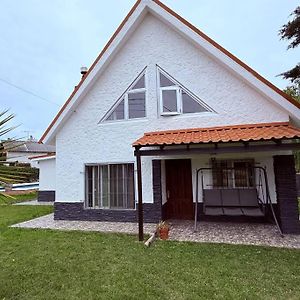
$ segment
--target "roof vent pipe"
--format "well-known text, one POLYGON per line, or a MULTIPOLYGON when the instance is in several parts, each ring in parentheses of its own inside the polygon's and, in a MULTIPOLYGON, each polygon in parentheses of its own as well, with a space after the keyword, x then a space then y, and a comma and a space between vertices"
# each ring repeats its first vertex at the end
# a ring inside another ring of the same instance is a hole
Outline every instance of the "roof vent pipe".
POLYGON ((80 72, 82 76, 82 78, 85 76, 88 70, 88 68, 83 66, 83 67, 80 68, 80 72))

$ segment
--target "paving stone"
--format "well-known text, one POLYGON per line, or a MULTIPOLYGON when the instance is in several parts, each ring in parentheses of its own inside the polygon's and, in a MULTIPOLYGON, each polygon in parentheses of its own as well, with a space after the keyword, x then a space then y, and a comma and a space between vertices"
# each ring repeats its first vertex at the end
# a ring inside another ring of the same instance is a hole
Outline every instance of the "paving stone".
MULTIPOLYGON (((173 220, 169 222, 170 226, 170 240, 206 243, 220 243, 233 244, 256 245, 291 248, 300 249, 300 235, 285 234, 283 238, 279 234, 275 226, 271 224, 249 223, 212 222, 198 222, 197 231, 194 233, 194 225, 193 221, 179 221, 173 220)), ((12 227, 41 229, 89 231, 117 233, 138 234, 138 224, 127 222, 109 222, 87 221, 72 221, 54 220, 52 213, 41 217, 17 224, 10 226, 12 227)), ((148 234, 155 232, 156 225, 152 223, 144 223, 144 232, 148 234)))
POLYGON ((271 224, 251 223, 241 223, 219 222, 198 222, 197 231, 194 232, 194 221, 171 221, 170 239, 172 240, 196 242, 215 243, 240 244, 251 245, 259 245, 279 247, 294 248, 300 249, 300 236, 298 235, 287 234, 281 237, 275 225, 271 224))

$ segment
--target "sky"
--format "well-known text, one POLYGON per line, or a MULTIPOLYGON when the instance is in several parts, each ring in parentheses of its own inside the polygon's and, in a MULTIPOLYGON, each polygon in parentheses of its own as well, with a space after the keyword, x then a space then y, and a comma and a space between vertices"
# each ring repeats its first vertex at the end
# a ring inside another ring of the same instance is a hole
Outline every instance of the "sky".
MULTIPOLYGON (((60 108, 66 100, 80 79, 80 66, 90 66, 135 2, 134 0, 0 0, 0 111, 7 109, 16 116, 9 124, 18 127, 7 136, 22 138, 30 135, 39 139, 60 108)), ((298 0, 251 0, 246 1, 234 0, 163 0, 163 2, 277 86, 282 89, 290 83, 277 75, 295 66, 300 56, 300 48, 287 50, 288 42, 280 40, 278 32, 282 25, 289 21, 289 15, 299 4, 298 0)))

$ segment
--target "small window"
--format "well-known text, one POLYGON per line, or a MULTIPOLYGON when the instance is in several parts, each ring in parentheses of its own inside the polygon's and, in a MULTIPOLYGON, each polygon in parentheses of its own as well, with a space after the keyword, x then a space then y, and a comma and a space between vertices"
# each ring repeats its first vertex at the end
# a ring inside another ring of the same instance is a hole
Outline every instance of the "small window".
POLYGON ((145 88, 145 75, 144 75, 139 79, 137 81, 132 88, 132 90, 145 88))
POLYGON ((232 188, 247 188, 255 186, 255 182, 254 161, 252 160, 242 160, 238 161, 228 160, 212 160, 213 187, 232 188))
POLYGON ((139 92, 135 93, 129 93, 128 96, 128 103, 129 119, 140 118, 142 118, 146 116, 145 99, 145 92, 139 92))
POLYGON ((134 178, 134 164, 112 164, 110 165, 98 165, 86 166, 86 202, 86 207, 91 208, 125 209, 135 209, 134 178))
POLYGON ((203 102, 191 93, 184 88, 177 82, 166 73, 159 69, 159 79, 161 111, 161 115, 169 115, 193 113, 198 113, 211 111, 203 102))
POLYGON ((162 94, 163 112, 169 113, 167 112, 178 112, 177 99, 177 90, 175 89, 171 90, 162 90, 162 94))
POLYGON ((111 113, 107 118, 107 120, 120 120, 124 119, 124 101, 123 99, 111 113))
POLYGON ((198 102, 193 99, 189 94, 182 90, 181 96, 182 94, 182 112, 185 113, 206 112, 208 110, 204 107, 198 102))
POLYGON ((176 84, 169 79, 164 75, 161 72, 160 75, 160 87, 176 86, 176 84))
POLYGON ((146 94, 145 77, 144 73, 138 77, 128 89, 125 93, 120 99, 116 105, 115 108, 110 110, 106 117, 104 117, 103 121, 125 120, 132 119, 142 118, 146 117, 146 94))

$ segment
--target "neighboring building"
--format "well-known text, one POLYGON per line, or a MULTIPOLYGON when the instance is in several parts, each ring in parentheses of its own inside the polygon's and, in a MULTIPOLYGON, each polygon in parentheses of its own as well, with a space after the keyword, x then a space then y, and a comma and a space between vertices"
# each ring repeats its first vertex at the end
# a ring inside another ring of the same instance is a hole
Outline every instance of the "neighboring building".
POLYGON ((233 218, 237 216, 260 218, 271 212, 270 199, 274 205, 283 233, 299 233, 295 171, 292 150, 300 148, 295 139, 300 137, 300 105, 253 70, 181 17, 157 0, 143 0, 137 2, 87 73, 82 79, 42 137, 40 142, 56 146, 56 173, 54 218, 71 220, 140 221, 140 237, 142 233, 142 221, 155 222, 165 218, 193 219, 197 208, 197 218, 226 215, 233 218))
POLYGON ((31 157, 30 160, 38 165, 39 171, 39 182, 38 201, 45 201, 49 202, 55 200, 56 173, 55 162, 55 154, 45 154, 47 155, 42 155, 31 157))
POLYGON ((38 168, 37 162, 29 159, 30 157, 38 155, 43 155, 50 154, 55 152, 55 147, 51 145, 47 145, 39 143, 32 139, 25 141, 4 141, 2 142, 6 156, 6 161, 10 163, 20 163, 29 164, 33 167, 38 168))

